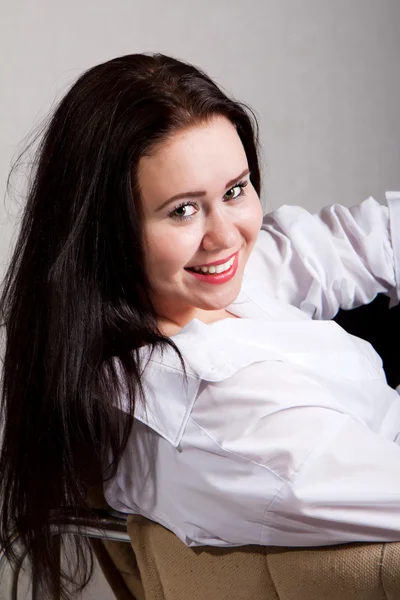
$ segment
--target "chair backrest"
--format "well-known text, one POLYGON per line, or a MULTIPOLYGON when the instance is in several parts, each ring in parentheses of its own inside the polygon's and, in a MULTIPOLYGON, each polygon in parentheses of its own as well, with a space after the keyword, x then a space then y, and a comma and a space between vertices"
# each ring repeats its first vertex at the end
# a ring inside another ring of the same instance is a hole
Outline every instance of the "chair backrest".
POLYGON ((278 548, 254 546, 226 549, 205 547, 194 549, 188 548, 172 533, 161 526, 141 517, 132 515, 128 519, 128 530, 139 568, 145 593, 145 600, 353 600, 398 600, 400 596, 400 543, 364 544, 354 544, 317 548, 278 548))

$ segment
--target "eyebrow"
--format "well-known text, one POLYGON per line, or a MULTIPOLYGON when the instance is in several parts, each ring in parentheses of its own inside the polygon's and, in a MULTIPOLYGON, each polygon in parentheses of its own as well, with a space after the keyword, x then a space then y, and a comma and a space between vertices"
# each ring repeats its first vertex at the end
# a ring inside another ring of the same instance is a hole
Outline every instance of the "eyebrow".
MULTIPOLYGON (((161 211, 164 208, 169 204, 174 201, 187 198, 194 198, 203 197, 207 195, 207 191, 189 191, 187 192, 180 193, 171 197, 160 205, 157 209, 157 211, 161 211)), ((229 190, 233 186, 250 173, 250 170, 247 168, 239 175, 235 178, 231 180, 226 183, 225 188, 229 190)))

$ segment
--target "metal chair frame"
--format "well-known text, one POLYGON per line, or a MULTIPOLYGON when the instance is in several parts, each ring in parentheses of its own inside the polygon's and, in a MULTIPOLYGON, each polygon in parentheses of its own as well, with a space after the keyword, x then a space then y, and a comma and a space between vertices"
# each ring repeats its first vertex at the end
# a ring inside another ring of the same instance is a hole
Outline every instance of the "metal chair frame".
MULTIPOLYGON (((54 531, 55 547, 59 552, 59 535, 74 535, 78 534, 84 537, 131 543, 127 532, 126 517, 115 515, 106 510, 96 509, 89 511, 73 511, 69 508, 52 512, 49 523, 54 531)), ((19 535, 17 531, 9 537, 9 547, 15 551, 17 556, 17 562, 11 574, 11 578, 6 590, 4 586, 4 577, 8 564, 4 549, 0 549, 0 577, 4 590, 0 590, 0 600, 17 600, 19 576, 26 554, 18 550, 19 535)), ((32 572, 32 600, 42 600, 39 585, 34 572, 32 572)))

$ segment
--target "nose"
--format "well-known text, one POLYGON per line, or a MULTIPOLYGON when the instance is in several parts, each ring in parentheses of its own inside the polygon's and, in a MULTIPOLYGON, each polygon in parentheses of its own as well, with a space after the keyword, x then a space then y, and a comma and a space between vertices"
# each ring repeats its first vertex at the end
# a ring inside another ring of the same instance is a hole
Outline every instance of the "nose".
POLYGON ((203 249, 209 252, 226 249, 231 249, 237 246, 239 234, 238 230, 235 224, 225 215, 215 211, 207 217, 204 236, 202 242, 203 249))

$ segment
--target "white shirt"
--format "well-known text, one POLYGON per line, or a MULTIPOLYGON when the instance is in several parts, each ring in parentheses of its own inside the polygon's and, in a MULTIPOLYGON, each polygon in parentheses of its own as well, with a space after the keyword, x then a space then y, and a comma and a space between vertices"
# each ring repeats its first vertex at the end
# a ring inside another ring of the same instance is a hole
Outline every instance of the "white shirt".
POLYGON ((173 531, 187 545, 238 546, 248 544, 288 546, 313 546, 359 541, 400 541, 400 447, 396 441, 400 436, 400 396, 387 385, 379 356, 367 342, 349 335, 331 320, 340 307, 347 309, 370 302, 380 291, 391 295, 395 304, 399 301, 400 263, 400 194, 387 193, 389 209, 371 198, 351 209, 334 205, 313 216, 301 207, 285 206, 266 216, 257 243, 246 267, 241 293, 228 310, 241 318, 206 324, 194 319, 172 338, 186 361, 188 378, 186 385, 179 360, 174 352, 154 353, 144 372, 146 409, 137 404, 133 430, 116 476, 105 484, 105 498, 115 510, 143 515, 173 531))

